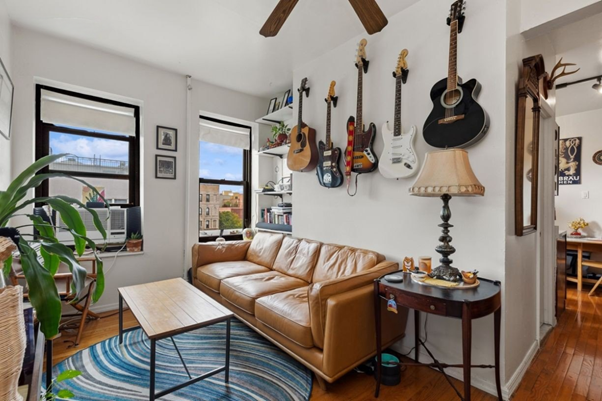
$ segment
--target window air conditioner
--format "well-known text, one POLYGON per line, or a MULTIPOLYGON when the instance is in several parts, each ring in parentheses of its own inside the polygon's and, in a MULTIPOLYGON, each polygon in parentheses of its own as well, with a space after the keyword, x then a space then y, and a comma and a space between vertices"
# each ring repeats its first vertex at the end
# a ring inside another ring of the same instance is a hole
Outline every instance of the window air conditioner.
MULTIPOLYGON (((116 208, 110 208, 110 217, 108 220, 109 210, 105 208, 95 209, 107 234, 106 241, 102 236, 100 232, 95 227, 91 213, 84 209, 76 209, 80 215, 86 228, 86 236, 97 244, 112 243, 125 243, 127 235, 127 215, 128 209, 116 208)), ((73 237, 67 226, 60 217, 60 214, 57 213, 56 222, 57 220, 57 227, 56 236, 59 241, 66 244, 74 244, 73 237)))

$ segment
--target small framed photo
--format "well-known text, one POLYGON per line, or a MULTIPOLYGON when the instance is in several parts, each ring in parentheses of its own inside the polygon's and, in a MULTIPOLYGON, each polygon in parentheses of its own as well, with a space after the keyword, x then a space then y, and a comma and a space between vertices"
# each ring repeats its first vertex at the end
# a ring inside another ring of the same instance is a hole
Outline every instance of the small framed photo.
POLYGON ((269 114, 275 111, 276 101, 277 103, 277 98, 274 98, 270 100, 269 106, 266 114, 269 114))
POLYGON ((274 111, 279 110, 280 110, 281 106, 281 104, 279 100, 278 102, 277 100, 276 105, 274 109, 274 111))
POLYGON ((283 108, 289 104, 289 99, 291 92, 291 90, 287 90, 284 94, 281 103, 283 108))
POLYGON ((177 129, 159 126, 157 126, 157 130, 156 147, 158 150, 177 151, 177 129))
POLYGON ((164 179, 176 179, 176 158, 171 156, 156 155, 156 164, 155 168, 156 168, 155 178, 164 179))

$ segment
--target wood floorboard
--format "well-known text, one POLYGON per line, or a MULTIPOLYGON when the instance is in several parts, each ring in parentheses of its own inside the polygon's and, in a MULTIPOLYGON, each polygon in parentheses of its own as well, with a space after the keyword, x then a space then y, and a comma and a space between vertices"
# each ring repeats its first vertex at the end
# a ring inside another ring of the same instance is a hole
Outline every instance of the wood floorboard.
MULTIPOLYGON (((513 401, 531 400, 536 401, 556 400, 561 401, 602 401, 602 288, 594 296, 589 297, 587 287, 579 294, 573 284, 569 284, 567 292, 567 308, 542 344, 513 397, 513 401)), ((380 401, 453 401, 458 399, 455 393, 440 373, 432 369, 421 367, 407 367, 402 374, 402 384, 393 387, 381 386, 380 401)), ((100 320, 88 322, 79 347, 73 347, 72 343, 76 334, 72 332, 63 332, 61 337, 55 341, 53 363, 57 363, 85 348, 118 334, 118 316, 105 314, 100 320)), ((317 384, 313 386, 311 401, 357 401, 373 399, 374 381, 372 377, 354 372, 351 372, 330 386, 327 391, 322 391, 317 384)), ((494 396, 472 387, 472 401, 488 401, 497 400, 494 396)), ((124 316, 124 327, 137 326, 136 321, 128 310, 124 316)), ((462 381, 452 379, 455 385, 462 391, 462 381)))

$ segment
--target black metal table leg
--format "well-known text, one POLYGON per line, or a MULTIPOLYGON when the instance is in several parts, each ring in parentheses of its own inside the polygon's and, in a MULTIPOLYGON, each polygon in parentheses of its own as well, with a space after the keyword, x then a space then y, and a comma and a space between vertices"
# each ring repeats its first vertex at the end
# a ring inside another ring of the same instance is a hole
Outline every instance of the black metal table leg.
POLYGON ((414 311, 414 315, 415 337, 415 361, 419 363, 420 342, 420 313, 416 308, 414 311))
POLYGON ((381 372, 382 344, 381 321, 380 297, 379 294, 379 282, 377 279, 374 283, 374 302, 375 324, 376 346, 376 375, 375 377, 376 381, 375 398, 379 397, 380 388, 381 380, 381 372))
POLYGON ((52 384, 52 377, 53 357, 53 341, 51 340, 46 340, 46 389, 50 388, 52 384))
POLYGON ((156 340, 151 339, 150 362, 150 375, 149 398, 150 401, 155 401, 155 381, 156 365, 155 367, 156 361, 156 340))
POLYGON ((501 385, 500 374, 500 349, 501 327, 501 305, 498 310, 494 312, 494 322, 495 354, 495 370, 496 386, 499 400, 503 401, 501 385))
POLYGON ((123 298, 120 292, 119 294, 119 344, 123 344, 123 298))
POLYGON ((230 354, 230 346, 231 324, 231 319, 228 319, 227 322, 226 344, 225 367, 225 383, 229 383, 229 376, 230 354))

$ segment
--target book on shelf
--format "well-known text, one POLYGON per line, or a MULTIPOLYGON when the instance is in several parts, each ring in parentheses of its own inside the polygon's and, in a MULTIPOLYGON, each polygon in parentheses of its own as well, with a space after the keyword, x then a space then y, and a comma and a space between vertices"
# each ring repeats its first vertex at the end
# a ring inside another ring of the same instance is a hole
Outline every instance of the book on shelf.
POLYGON ((265 223, 275 224, 279 224, 292 225, 292 211, 284 211, 272 210, 275 208, 265 208, 261 210, 261 221, 265 223))

